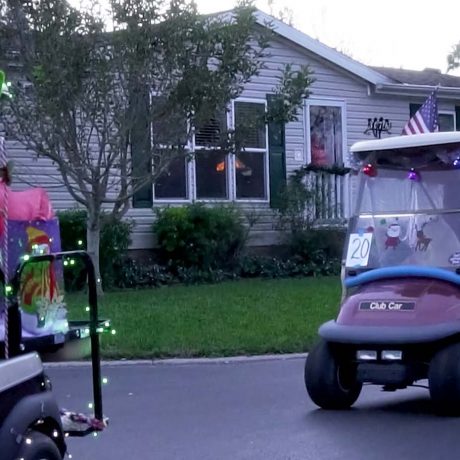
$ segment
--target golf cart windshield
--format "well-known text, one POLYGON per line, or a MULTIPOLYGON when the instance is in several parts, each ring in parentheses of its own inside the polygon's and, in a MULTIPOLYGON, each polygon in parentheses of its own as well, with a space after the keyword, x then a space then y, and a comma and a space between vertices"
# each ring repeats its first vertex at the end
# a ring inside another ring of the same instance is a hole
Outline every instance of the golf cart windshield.
POLYGON ((364 268, 368 269, 404 265, 426 266, 453 269, 460 265, 460 170, 453 165, 451 157, 439 162, 439 154, 423 158, 410 156, 398 155, 397 160, 398 164, 389 164, 379 160, 388 157, 387 152, 374 152, 373 170, 361 174, 355 213, 350 222, 348 243, 346 247, 346 267, 351 268, 364 268), (412 169, 415 159, 422 160, 412 169), (381 154, 380 158, 375 154, 381 154))

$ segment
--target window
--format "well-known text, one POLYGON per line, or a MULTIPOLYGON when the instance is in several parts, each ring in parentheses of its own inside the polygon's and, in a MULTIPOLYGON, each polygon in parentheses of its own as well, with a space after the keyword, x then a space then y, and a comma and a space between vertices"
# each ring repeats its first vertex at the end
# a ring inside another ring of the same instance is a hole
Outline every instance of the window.
MULTIPOLYGON (((140 87, 133 90, 131 96, 130 107, 133 117, 133 123, 130 135, 130 144, 132 163, 133 185, 136 186, 136 181, 140 186, 151 173, 150 150, 149 145, 151 141, 149 125, 149 96, 147 88, 140 87)), ((152 185, 149 183, 143 186, 134 193, 132 201, 134 208, 150 208, 152 204, 152 185)))
POLYGON ((440 131, 455 131, 455 114, 453 111, 452 113, 446 112, 441 112, 438 114, 439 130, 440 131))
MULTIPOLYGON (((454 111, 442 111, 438 112, 439 131, 454 131, 459 130, 460 122, 460 108, 456 106, 454 111)), ((412 118, 422 105, 420 104, 411 103, 409 106, 410 112, 410 117, 412 118)))
POLYGON ((228 176, 229 160, 227 154, 221 150, 221 146, 227 131, 226 111, 223 111, 207 121, 199 124, 195 130, 194 142, 195 146, 195 156, 196 199, 228 199, 228 176))
POLYGON ((235 100, 227 110, 222 110, 209 120, 197 122, 190 137, 190 123, 170 109, 167 99, 151 95, 150 105, 146 104, 146 110, 139 125, 141 134, 133 138, 136 153, 137 169, 144 171, 148 168, 161 169, 161 174, 157 177, 153 186, 149 185, 133 198, 133 207, 151 207, 154 201, 227 200, 268 200, 268 149, 267 126, 265 122, 266 100, 244 99, 235 100), (228 145, 229 136, 228 121, 235 132, 236 152, 230 152, 228 145), (151 143, 150 152, 146 151, 145 139, 151 143), (154 154, 153 162, 149 160, 152 149, 154 154), (175 157, 170 162, 168 156, 175 157))
POLYGON ((307 131, 310 135, 309 139, 311 163, 320 166, 329 166, 335 164, 343 164, 343 146, 344 142, 343 135, 343 108, 339 106, 322 103, 314 104, 312 103, 307 105, 308 112, 306 117, 309 122, 309 127, 307 131))
POLYGON ((187 197, 187 179, 188 161, 182 156, 179 157, 172 160, 167 166, 165 170, 157 179, 154 187, 155 195, 155 199, 185 200, 187 197))
POLYGON ((238 151, 235 156, 235 164, 234 164, 236 188, 236 199, 265 199, 267 195, 266 187, 267 163, 267 127, 265 121, 265 115, 266 107, 265 102, 250 102, 244 101, 234 101, 234 117, 235 135, 238 151))
POLYGON ((154 196, 156 200, 187 200, 187 190, 188 162, 183 154, 183 150, 179 153, 180 157, 168 161, 168 156, 173 157, 178 154, 178 149, 184 149, 188 152, 187 137, 187 121, 184 116, 174 111, 174 107, 170 105, 165 97, 157 96, 151 96, 151 103, 152 120, 151 129, 151 134, 152 144, 157 153, 154 163, 157 167, 161 167, 162 163, 167 165, 164 171, 156 180, 154 186, 154 196))
POLYGON ((195 154, 196 186, 196 195, 197 199, 228 199, 227 181, 228 159, 226 154, 218 150, 197 150, 195 154))

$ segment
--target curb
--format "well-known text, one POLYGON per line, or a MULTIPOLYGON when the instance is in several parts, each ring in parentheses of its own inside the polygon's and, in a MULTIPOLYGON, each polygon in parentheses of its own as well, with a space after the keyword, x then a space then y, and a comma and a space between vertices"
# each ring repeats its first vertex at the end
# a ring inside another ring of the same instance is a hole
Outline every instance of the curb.
MULTIPOLYGON (((233 364, 260 362, 281 361, 299 359, 305 359, 308 353, 293 353, 291 354, 277 354, 267 355, 245 356, 224 357, 212 358, 176 358, 164 359, 142 360, 125 360, 103 361, 100 363, 105 367, 143 366, 166 366, 189 365, 233 364)), ((72 367, 87 367, 91 366, 91 361, 68 361, 66 362, 56 362, 44 363, 44 367, 49 368, 72 367)))

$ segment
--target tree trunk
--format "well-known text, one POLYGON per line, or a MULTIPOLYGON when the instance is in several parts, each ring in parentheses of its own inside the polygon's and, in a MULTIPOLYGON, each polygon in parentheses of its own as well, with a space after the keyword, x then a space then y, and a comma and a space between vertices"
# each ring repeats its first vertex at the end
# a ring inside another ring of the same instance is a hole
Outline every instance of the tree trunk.
POLYGON ((100 272, 100 262, 99 258, 100 242, 100 218, 99 213, 96 212, 95 215, 90 215, 93 213, 89 212, 88 216, 87 229, 87 251, 91 258, 93 262, 95 270, 97 290, 99 296, 103 294, 101 275, 100 272))

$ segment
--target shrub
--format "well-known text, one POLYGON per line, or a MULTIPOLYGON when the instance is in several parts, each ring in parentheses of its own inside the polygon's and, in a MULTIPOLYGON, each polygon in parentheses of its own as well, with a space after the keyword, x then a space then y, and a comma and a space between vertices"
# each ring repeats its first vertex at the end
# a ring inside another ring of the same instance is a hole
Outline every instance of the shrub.
POLYGON ((321 229, 311 229, 293 232, 288 237, 288 243, 291 254, 301 258, 303 261, 317 264, 321 263, 324 259, 341 260, 343 248, 345 241, 346 234, 344 229, 327 228, 321 229))
POLYGON ((174 283, 174 278, 167 267, 159 265, 151 261, 143 262, 129 258, 116 268, 115 285, 120 288, 156 287, 157 287, 174 283))
POLYGON ((233 206, 223 206, 207 207, 202 204, 193 204, 182 207, 169 207, 156 210, 157 218, 152 228, 156 234, 162 260, 167 264, 177 273, 179 269, 185 269, 193 267, 199 270, 207 271, 218 269, 227 269, 235 266, 247 238, 247 231, 242 222, 242 217, 238 209, 233 206))
MULTIPOLYGON (((100 242, 100 265, 101 275, 104 287, 111 287, 114 283, 115 271, 122 261, 125 256, 130 243, 130 236, 133 226, 132 221, 123 221, 115 218, 111 215, 107 214, 102 215, 100 242)), ((86 228, 87 214, 85 210, 70 210, 57 213, 60 222, 61 244, 64 251, 86 248, 86 228)), ((77 289, 81 288, 85 281, 85 274, 81 263, 77 262, 74 266, 65 271, 65 280, 67 289, 77 289)))

